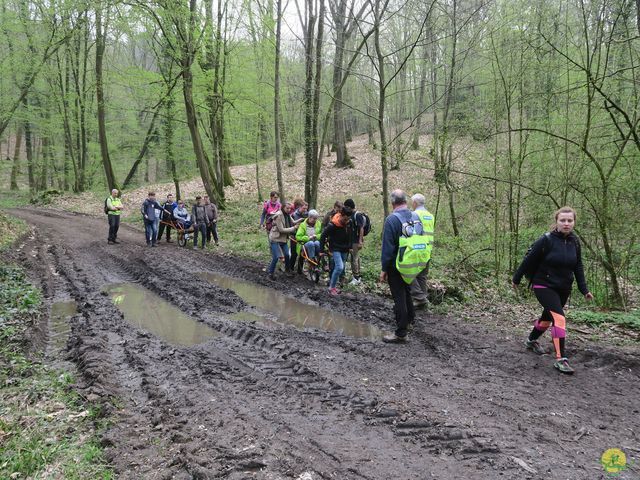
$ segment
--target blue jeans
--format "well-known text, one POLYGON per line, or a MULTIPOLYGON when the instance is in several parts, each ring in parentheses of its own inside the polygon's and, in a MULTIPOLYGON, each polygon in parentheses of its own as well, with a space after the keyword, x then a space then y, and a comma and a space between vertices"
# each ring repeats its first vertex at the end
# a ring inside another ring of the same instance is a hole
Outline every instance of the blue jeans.
POLYGON ((337 284, 340 277, 344 271, 345 267, 345 263, 348 253, 349 252, 345 252, 333 251, 332 254, 333 264, 333 268, 331 274, 329 288, 335 288, 337 284))
POLYGON ((155 220, 150 220, 144 219, 145 230, 146 240, 147 244, 156 243, 157 234, 157 230, 155 220))
POLYGON ((195 224, 194 227, 195 228, 193 241, 194 243, 194 247, 196 247, 198 242, 198 234, 201 233, 202 239, 201 244, 201 248, 205 248, 206 244, 207 229, 207 225, 205 223, 201 223, 199 224, 195 224))
POLYGON ((267 272, 272 275, 275 271, 276 266, 281 254, 284 254, 285 260, 285 265, 288 265, 289 259, 290 257, 288 244, 285 242, 270 242, 270 246, 272 258, 269 266, 267 272))
POLYGON ((310 240, 304 244, 304 246, 307 252, 308 257, 312 259, 315 258, 316 254, 319 252, 320 248, 320 242, 317 240, 310 240))

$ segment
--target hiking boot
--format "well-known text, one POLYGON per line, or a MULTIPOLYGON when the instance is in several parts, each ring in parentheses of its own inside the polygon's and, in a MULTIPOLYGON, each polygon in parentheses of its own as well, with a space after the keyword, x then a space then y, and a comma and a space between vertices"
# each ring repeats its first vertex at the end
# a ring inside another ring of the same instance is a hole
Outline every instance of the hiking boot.
POLYGON ((113 240, 113 243, 115 244, 119 244, 122 242, 115 240, 113 240))
POLYGON ((108 245, 112 245, 116 243, 110 240, 108 240, 108 245))
POLYGON ((269 279, 275 281, 276 279, 276 278, 274 274, 275 273, 269 273, 268 276, 269 279))
POLYGON ((572 374, 574 373, 574 369, 568 364, 568 362, 567 358, 561 358, 554 363, 554 367, 562 373, 567 374, 572 374))
POLYGON ((353 286, 360 285, 362 283, 361 279, 356 277, 354 277, 349 283, 349 285, 355 285, 353 286))
POLYGON ((539 355, 543 355, 548 353, 546 349, 540 345, 540 343, 536 340, 528 340, 528 338, 525 342, 525 347, 529 350, 530 350, 539 355))
POLYGON ((337 288, 333 287, 334 288, 329 288, 329 294, 333 296, 335 296, 339 295, 340 292, 339 291, 337 288))
POLYGON ((398 336, 394 333, 395 334, 391 334, 383 336, 382 340, 384 343, 388 343, 397 344, 406 343, 407 340, 405 335, 402 337, 398 336))
POLYGON ((169 239, 168 240, 167 238, 166 243, 173 243, 173 240, 169 239))

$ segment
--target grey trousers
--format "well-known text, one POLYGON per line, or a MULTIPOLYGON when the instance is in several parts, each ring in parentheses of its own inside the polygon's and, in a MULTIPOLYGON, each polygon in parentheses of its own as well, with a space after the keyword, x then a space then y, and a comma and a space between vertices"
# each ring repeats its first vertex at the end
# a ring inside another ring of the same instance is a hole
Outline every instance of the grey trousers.
POLYGON ((427 303, 427 286, 426 284, 429 267, 427 263, 427 267, 421 271, 410 285, 410 292, 414 303, 418 305, 422 305, 427 303))

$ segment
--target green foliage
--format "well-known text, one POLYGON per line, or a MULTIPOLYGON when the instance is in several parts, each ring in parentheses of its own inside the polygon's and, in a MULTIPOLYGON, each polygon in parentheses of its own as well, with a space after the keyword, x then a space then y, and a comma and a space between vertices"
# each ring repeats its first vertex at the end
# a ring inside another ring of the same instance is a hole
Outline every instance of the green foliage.
POLYGON ((595 310, 575 310, 571 312, 572 320, 591 326, 603 327, 607 325, 618 325, 635 330, 640 330, 640 310, 632 310, 628 312, 601 311, 595 310))
POLYGON ((74 379, 69 373, 52 370, 41 364, 28 359, 23 351, 27 331, 39 316, 41 305, 41 292, 28 282, 22 269, 0 264, 0 383, 3 387, 0 391, 0 435, 2 442, 0 453, 0 478, 38 478, 46 473, 46 477, 84 480, 88 478, 112 479, 114 475, 106 465, 94 431, 94 424, 99 420, 96 416, 97 410, 87 410, 81 399, 71 388, 74 379))

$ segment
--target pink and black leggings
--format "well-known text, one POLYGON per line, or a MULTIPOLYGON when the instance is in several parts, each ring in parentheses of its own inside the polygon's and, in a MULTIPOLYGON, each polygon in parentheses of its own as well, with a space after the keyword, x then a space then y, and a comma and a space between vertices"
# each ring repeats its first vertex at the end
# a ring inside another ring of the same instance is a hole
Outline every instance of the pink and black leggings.
POLYGON ((558 290, 543 286, 538 285, 534 285, 533 289, 537 299, 544 309, 540 319, 536 320, 534 327, 529 336, 530 341, 536 340, 551 326, 551 333, 557 359, 565 357, 566 318, 563 308, 567 301, 571 291, 569 290, 558 290))

